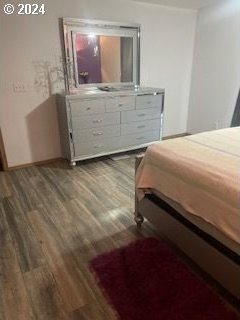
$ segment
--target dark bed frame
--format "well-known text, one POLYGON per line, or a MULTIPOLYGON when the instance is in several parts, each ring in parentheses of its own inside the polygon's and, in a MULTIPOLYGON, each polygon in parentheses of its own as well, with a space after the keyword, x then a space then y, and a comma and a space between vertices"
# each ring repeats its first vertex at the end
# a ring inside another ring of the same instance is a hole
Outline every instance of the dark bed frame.
MULTIPOLYGON (((168 239, 188 256, 219 283, 236 298, 240 300, 240 256, 235 252, 209 234, 202 230, 187 219, 164 200, 152 194, 147 194, 140 202, 135 195, 135 220, 139 228, 146 217, 153 225, 157 227, 158 231, 168 239)), ((136 171, 142 159, 143 158, 138 156, 136 159, 136 171)))

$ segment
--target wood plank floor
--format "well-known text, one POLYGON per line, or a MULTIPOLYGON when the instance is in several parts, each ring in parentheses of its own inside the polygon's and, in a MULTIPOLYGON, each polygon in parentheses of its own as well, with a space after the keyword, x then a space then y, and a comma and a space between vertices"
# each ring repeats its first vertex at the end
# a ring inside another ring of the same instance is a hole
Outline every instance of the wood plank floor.
POLYGON ((69 168, 65 162, 56 163, 51 165, 27 168, 5 173, 0 171, 0 320, 26 320, 35 319, 46 320, 117 319, 115 313, 107 303, 88 268, 89 260, 102 253, 126 244, 145 235, 154 235, 153 230, 147 222, 141 232, 137 231, 133 220, 134 200, 134 156, 128 159, 113 161, 109 159, 85 162, 73 169, 69 168))
POLYGON ((137 230, 133 221, 134 199, 134 155, 128 159, 113 161, 109 159, 104 159, 100 161, 87 161, 71 170, 64 161, 50 165, 21 169, 6 173, 0 172, 0 320, 83 320, 87 319, 96 320, 117 319, 116 314, 106 301, 88 267, 89 260, 102 253, 127 244, 132 241, 145 236, 157 236, 154 230, 149 223, 145 222, 141 231, 137 230))

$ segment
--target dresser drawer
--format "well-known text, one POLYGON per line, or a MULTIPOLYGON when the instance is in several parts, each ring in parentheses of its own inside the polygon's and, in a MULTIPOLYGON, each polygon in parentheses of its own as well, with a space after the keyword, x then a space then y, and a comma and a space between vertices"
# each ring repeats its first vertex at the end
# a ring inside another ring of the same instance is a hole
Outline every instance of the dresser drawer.
POLYGON ((91 128, 108 126, 109 125, 120 124, 120 112, 117 112, 113 113, 96 114, 89 116, 73 117, 72 120, 72 129, 75 130, 81 130, 87 128, 91 128))
POLYGON ((160 130, 160 120, 158 119, 154 119, 156 120, 151 120, 135 122, 123 124, 121 124, 121 135, 126 135, 130 134, 137 133, 154 130, 160 130))
POLYGON ((121 122, 123 123, 127 123, 137 121, 149 120, 154 119, 160 118, 161 114, 161 112, 159 108, 151 108, 143 110, 124 111, 121 114, 121 122))
POLYGON ((74 143, 84 142, 89 141, 98 140, 98 141, 102 139, 114 137, 119 137, 120 135, 120 125, 114 125, 116 126, 111 126, 95 128, 82 130, 74 130, 73 133, 73 139, 74 143))
POLYGON ((159 108, 162 106, 163 100, 162 101, 163 97, 160 93, 159 95, 138 95, 136 98, 136 109, 153 108, 159 108))
POLYGON ((120 141, 121 139, 121 145, 122 149, 124 147, 132 146, 136 145, 137 146, 148 143, 160 140, 160 134, 159 130, 152 130, 154 131, 150 131, 142 133, 127 135, 121 136, 120 141))
POLYGON ((69 102, 71 110, 72 117, 83 115, 93 114, 100 113, 104 113, 105 111, 105 100, 102 98, 98 98, 100 99, 86 99, 70 100, 69 102))
POLYGON ((117 149, 120 147, 120 141, 119 137, 112 137, 114 138, 102 139, 97 139, 90 142, 82 142, 74 144, 74 149, 75 157, 78 157, 88 155, 97 155, 103 153, 107 153, 117 149))
POLYGON ((135 109, 135 96, 119 96, 117 97, 111 98, 107 98, 105 102, 106 102, 106 112, 110 112, 127 110, 131 110, 135 109))

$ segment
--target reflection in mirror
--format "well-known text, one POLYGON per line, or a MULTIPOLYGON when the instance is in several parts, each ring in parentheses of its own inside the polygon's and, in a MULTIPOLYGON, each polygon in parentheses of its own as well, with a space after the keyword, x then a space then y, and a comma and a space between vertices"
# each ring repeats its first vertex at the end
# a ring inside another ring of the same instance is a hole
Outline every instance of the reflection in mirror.
POLYGON ((64 63, 65 83, 66 91, 73 92, 80 90, 90 89, 94 87, 108 87, 135 86, 140 84, 140 25, 133 23, 134 24, 107 21, 79 19, 71 18, 63 18, 64 56, 64 63))
POLYGON ((90 34, 86 35, 87 34, 76 33, 75 42, 75 48, 76 66, 78 78, 78 84, 101 83, 110 83, 133 82, 133 37, 117 36, 107 36, 90 34))

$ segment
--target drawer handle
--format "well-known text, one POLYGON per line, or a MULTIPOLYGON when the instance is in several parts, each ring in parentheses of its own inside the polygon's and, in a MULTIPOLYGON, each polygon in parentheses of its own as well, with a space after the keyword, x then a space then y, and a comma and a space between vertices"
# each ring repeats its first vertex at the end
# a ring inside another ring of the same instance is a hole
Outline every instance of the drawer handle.
POLYGON ((121 107, 124 105, 121 103, 120 102, 118 106, 121 107))
POLYGON ((137 137, 137 140, 141 140, 145 138, 144 136, 140 136, 142 137, 137 137))
POLYGON ((87 107, 86 110, 87 111, 91 110, 91 107, 87 107))
POLYGON ((96 148, 96 149, 104 147, 104 145, 95 145, 94 148, 96 148))
POLYGON ((147 115, 144 113, 140 114, 138 114, 138 117, 143 117, 147 115))
POLYGON ((98 136, 103 135, 103 132, 93 132, 93 136, 98 136))
POLYGON ((144 125, 141 125, 137 126, 137 128, 141 129, 147 127, 144 125))
POLYGON ((91 121, 94 123, 102 123, 102 119, 97 119, 95 120, 91 121))
POLYGON ((148 101, 147 104, 150 105, 151 103, 151 101, 148 101))

